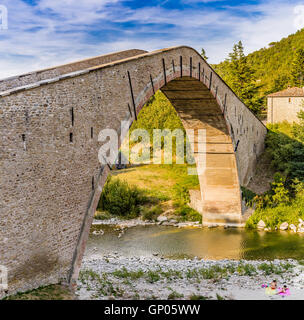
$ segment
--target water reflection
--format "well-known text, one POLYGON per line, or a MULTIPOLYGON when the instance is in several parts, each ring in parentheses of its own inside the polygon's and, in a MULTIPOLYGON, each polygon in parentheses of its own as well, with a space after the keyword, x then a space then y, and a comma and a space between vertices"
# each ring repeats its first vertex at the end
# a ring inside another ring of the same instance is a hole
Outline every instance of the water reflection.
POLYGON ((217 260, 222 259, 243 259, 250 260, 267 259, 272 260, 277 258, 282 259, 290 258, 297 259, 304 259, 304 235, 285 233, 270 233, 253 231, 249 231, 242 229, 225 229, 221 228, 213 229, 179 229, 171 227, 159 226, 141 226, 129 229, 118 239, 118 231, 108 226, 93 226, 92 229, 97 230, 100 228, 105 231, 105 235, 90 235, 86 251, 87 256, 94 254, 107 254, 115 251, 122 255, 129 256, 150 256, 157 253, 162 256, 172 258, 191 258, 196 257, 200 258, 217 260))

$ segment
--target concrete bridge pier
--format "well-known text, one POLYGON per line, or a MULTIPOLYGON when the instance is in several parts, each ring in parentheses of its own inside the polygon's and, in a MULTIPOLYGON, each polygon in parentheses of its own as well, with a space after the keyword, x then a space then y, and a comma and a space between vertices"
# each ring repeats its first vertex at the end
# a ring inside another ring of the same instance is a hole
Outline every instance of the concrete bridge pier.
POLYGON ((241 195, 236 158, 233 143, 222 111, 215 98, 204 83, 190 77, 182 77, 174 80, 161 89, 173 105, 180 117, 185 129, 194 129, 194 134, 188 134, 188 138, 191 143, 199 174, 200 191, 192 191, 191 196, 192 200, 190 205, 203 215, 203 225, 207 226, 214 225, 243 226, 242 219, 241 195), (198 134, 198 130, 204 130, 205 134, 205 141, 199 141, 203 138, 198 134))

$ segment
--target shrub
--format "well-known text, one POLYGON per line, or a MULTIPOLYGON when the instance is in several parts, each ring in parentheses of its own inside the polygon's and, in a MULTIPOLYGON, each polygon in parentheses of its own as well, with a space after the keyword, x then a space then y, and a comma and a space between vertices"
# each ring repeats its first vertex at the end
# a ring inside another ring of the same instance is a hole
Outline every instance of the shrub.
POLYGON ((256 196, 253 200, 256 204, 256 212, 250 217, 246 223, 246 228, 255 228, 260 220, 263 220, 268 228, 274 229, 279 227, 283 222, 287 222, 290 224, 298 225, 299 218, 303 219, 304 211, 303 204, 304 206, 304 192, 303 183, 296 179, 292 180, 288 187, 285 187, 286 181, 282 175, 276 174, 270 190, 261 196, 256 196))
POLYGON ((107 182, 103 190, 99 203, 99 208, 104 211, 106 211, 113 215, 122 216, 131 218, 139 216, 140 210, 139 206, 147 201, 146 197, 144 196, 143 192, 134 186, 129 186, 127 182, 116 179, 110 177, 107 182))
POLYGON ((268 125, 269 131, 265 142, 266 146, 266 151, 272 159, 271 165, 277 170, 283 173, 290 180, 297 178, 303 181, 304 179, 304 147, 303 143, 302 136, 296 133, 304 130, 304 125, 301 130, 301 125, 297 124, 290 124, 286 122, 272 125, 268 125))
POLYGON ((194 222, 199 221, 201 224, 202 222, 202 215, 195 210, 191 208, 187 205, 181 205, 183 206, 179 207, 175 210, 175 214, 178 216, 180 221, 190 221, 194 222))
POLYGON ((248 220, 246 223, 246 228, 255 228, 260 220, 263 220, 265 223, 267 228, 271 228, 272 230, 279 227, 283 222, 288 222, 289 224, 293 224, 297 225, 299 221, 299 218, 304 219, 304 197, 302 193, 298 193, 293 201, 289 204, 281 204, 276 207, 259 208, 255 212, 248 220))
POLYGON ((253 204, 254 200, 254 199, 257 195, 253 192, 251 190, 244 188, 246 187, 241 187, 242 195, 242 199, 245 200, 247 206, 251 206, 253 204))
POLYGON ((286 179, 284 176, 277 172, 274 176, 274 181, 271 185, 271 189, 262 195, 260 196, 256 196, 252 199, 252 203, 256 204, 257 209, 268 208, 266 207, 271 207, 273 208, 279 206, 277 205, 288 204, 290 201, 290 190, 285 187, 286 179))
POLYGON ((188 188, 186 186, 178 184, 177 183, 174 187, 175 197, 175 202, 181 205, 185 205, 190 202, 190 196, 188 188))
POLYGON ((156 221, 158 216, 163 212, 161 206, 157 205, 151 208, 144 208, 142 212, 142 216, 143 220, 154 221, 156 221))

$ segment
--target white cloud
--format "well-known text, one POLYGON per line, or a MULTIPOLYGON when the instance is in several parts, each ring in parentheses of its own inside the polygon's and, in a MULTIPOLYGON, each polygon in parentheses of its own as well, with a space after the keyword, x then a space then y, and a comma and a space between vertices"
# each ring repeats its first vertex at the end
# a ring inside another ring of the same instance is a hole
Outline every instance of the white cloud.
POLYGON ((92 24, 96 21, 103 18, 104 20, 107 16, 107 11, 105 8, 110 5, 117 4, 120 0, 41 0, 38 5, 37 8, 42 11, 48 11, 55 14, 63 20, 65 24, 76 24, 87 23, 92 24))
POLYGON ((266 0, 263 4, 234 7, 224 7, 218 11, 214 7, 178 9, 170 10, 160 6, 148 7, 141 9, 131 9, 117 0, 40 0, 37 6, 31 6, 20 0, 0 0, 2 4, 8 6, 9 20, 9 29, 0 31, 0 78, 38 69, 104 53, 134 48, 149 50, 149 51, 175 45, 190 45, 199 51, 204 47, 211 63, 219 62, 224 59, 231 50, 234 43, 239 40, 243 41, 247 52, 266 46, 269 42, 276 41, 296 31, 294 24, 295 15, 294 8, 297 3, 293 4, 282 1, 266 0))
POLYGON ((265 46, 274 41, 278 41, 292 33, 297 31, 294 24, 296 17, 294 12, 295 4, 288 3, 281 1, 268 1, 267 3, 254 7, 248 7, 246 11, 250 14, 253 11, 259 11, 263 14, 252 19, 241 19, 234 33, 236 38, 243 39, 247 52, 253 51, 265 46))

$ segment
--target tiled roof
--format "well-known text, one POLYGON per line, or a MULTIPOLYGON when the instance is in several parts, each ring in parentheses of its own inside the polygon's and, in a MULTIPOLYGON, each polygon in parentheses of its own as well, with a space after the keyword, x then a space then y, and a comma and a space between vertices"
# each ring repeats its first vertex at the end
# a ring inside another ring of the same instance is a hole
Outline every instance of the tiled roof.
POLYGON ((291 88, 290 88, 283 90, 279 92, 273 93, 267 96, 270 97, 304 97, 304 88, 293 87, 291 88))

